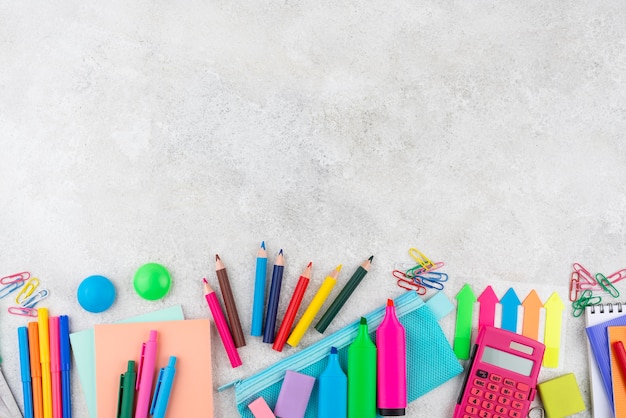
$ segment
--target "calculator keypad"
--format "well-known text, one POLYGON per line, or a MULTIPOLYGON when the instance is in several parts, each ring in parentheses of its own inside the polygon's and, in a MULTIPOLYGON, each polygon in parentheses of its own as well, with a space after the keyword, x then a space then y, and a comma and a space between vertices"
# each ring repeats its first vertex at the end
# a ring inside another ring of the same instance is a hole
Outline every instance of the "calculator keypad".
POLYGON ((496 374, 491 374, 484 370, 477 370, 475 377, 468 382, 470 395, 467 399, 467 404, 465 408, 463 418, 522 418, 522 411, 529 399, 530 386, 521 382, 517 382, 510 378, 504 378, 496 374))

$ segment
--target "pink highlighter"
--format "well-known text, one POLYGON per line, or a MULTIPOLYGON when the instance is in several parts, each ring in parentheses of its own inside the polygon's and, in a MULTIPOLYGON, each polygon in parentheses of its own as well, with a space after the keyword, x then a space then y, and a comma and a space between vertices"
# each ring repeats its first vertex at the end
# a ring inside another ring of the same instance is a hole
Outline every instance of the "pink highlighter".
POLYGON ((50 347, 51 377, 52 403, 53 418, 63 418, 62 399, 61 372, 60 349, 60 339, 59 316, 49 318, 50 347))
POLYGON ((152 389, 152 385, 155 373, 155 368, 157 352, 157 330, 150 330, 149 340, 142 345, 142 349, 141 356, 138 368, 136 385, 137 395, 137 401, 135 413, 135 418, 146 418, 150 407, 150 397, 152 389))
POLYGON ((381 416, 404 416, 407 403, 406 339, 406 334, 404 328, 396 316, 394 303, 392 299, 388 299, 385 316, 376 333, 377 359, 377 407, 381 416))

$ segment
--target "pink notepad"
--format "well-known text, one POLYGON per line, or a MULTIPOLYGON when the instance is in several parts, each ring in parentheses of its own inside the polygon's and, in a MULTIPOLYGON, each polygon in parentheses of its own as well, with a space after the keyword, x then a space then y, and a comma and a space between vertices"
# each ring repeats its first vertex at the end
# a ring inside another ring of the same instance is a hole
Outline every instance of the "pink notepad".
POLYGON ((156 370, 166 366, 169 356, 177 356, 176 377, 168 407, 168 416, 179 417, 213 418, 213 411, 210 331, 210 321, 206 319, 193 320, 95 325, 95 342, 97 397, 97 412, 99 417, 109 417, 116 416, 120 374, 124 372, 128 360, 139 361, 142 344, 147 340, 150 330, 158 330, 158 341, 156 370))

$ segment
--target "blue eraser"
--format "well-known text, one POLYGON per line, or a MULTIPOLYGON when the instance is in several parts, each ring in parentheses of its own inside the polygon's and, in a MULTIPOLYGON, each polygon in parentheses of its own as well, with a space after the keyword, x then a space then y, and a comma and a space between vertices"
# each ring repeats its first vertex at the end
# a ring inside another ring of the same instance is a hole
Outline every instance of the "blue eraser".
POLYGON ((114 301, 116 296, 116 291, 114 286, 108 278, 98 275, 93 275, 84 279, 79 286, 77 292, 77 298, 81 307, 86 310, 93 313, 100 313, 110 308, 114 301))

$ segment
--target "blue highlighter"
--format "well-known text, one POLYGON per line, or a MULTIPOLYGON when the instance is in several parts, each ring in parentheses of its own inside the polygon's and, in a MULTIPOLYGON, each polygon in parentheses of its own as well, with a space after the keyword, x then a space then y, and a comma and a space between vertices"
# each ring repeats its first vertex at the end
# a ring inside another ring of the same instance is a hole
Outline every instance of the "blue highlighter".
POLYGON ((19 350, 21 377, 23 389, 24 407, 24 414, 25 418, 33 418, 33 399, 31 383, 30 356, 29 352, 28 329, 27 327, 19 327, 18 330, 19 350))
POLYGON ((339 363, 337 348, 332 346, 328 364, 326 368, 319 378, 318 418, 346 418, 347 414, 347 377, 339 363))

